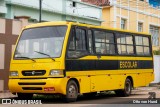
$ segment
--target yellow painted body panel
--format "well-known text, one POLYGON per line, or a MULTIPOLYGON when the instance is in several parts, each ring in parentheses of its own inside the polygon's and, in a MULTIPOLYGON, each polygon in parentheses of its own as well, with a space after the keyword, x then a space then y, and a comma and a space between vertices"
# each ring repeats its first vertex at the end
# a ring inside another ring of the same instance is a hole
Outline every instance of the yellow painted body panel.
POLYGON ((9 79, 9 89, 10 91, 16 93, 14 92, 23 93, 57 93, 66 94, 66 87, 65 87, 67 83, 68 79, 66 78, 50 78, 46 79, 9 79), (44 82, 47 84, 45 85, 35 85, 37 86, 33 85, 20 85, 17 83, 41 83, 39 82, 44 82), (22 87, 41 87, 42 89, 43 90, 23 90, 22 87), (44 88, 48 88, 46 87, 54 87, 54 90, 52 91, 45 91, 44 88))
MULTIPOLYGON (((64 78, 64 75, 59 76, 54 78, 53 76, 49 76, 49 71, 52 70, 63 70, 65 69, 65 65, 64 60, 65 62, 65 57, 66 45, 67 47, 69 32, 70 34, 71 23, 65 22, 44 22, 46 23, 41 23, 25 26, 22 31, 26 29, 38 27, 51 26, 65 25, 68 26, 68 27, 63 45, 61 57, 59 58, 55 58, 55 61, 51 60, 50 58, 44 59, 35 59, 36 62, 34 62, 30 60, 14 60, 13 57, 14 54, 13 53, 10 65, 10 71, 18 71, 19 75, 18 77, 9 77, 9 81, 8 86, 9 86, 9 90, 14 93, 57 93, 66 94, 66 87, 68 80, 68 78, 64 78), (21 71, 23 70, 46 70, 46 74, 43 76, 22 76, 21 71), (33 83, 37 83, 41 81, 46 82, 46 85, 35 85, 31 86, 29 85, 25 85, 21 86, 17 84, 20 82, 33 83), (22 90, 22 87, 42 87, 42 90, 31 90, 33 91, 27 90, 22 90), (44 91, 45 86, 46 87, 54 87, 55 89, 55 91, 44 91), (30 79, 32 78, 40 78, 38 79, 30 79), (43 79, 43 78, 47 78, 48 79, 43 79), (22 78, 24 79, 19 79, 22 78)), ((18 43, 20 36, 19 37, 16 44, 18 43)))
POLYGON ((147 85, 154 80, 154 78, 153 69, 138 69, 136 70, 109 70, 103 71, 105 70, 97 71, 79 71, 67 72, 67 76, 71 77, 72 78, 76 78, 77 80, 82 79, 80 80, 86 79, 86 81, 81 81, 80 84, 80 92, 83 93, 91 92, 102 91, 109 90, 122 89, 124 88, 124 84, 125 80, 128 76, 132 77, 133 81, 133 85, 134 87, 145 86, 147 85), (87 82, 87 80, 89 84, 89 80, 90 82, 90 89, 86 86, 88 86, 87 82), (87 91, 82 91, 85 90, 87 91))
MULTIPOLYGON (((109 28, 105 28, 97 26, 90 25, 80 24, 69 22, 49 22, 45 23, 41 23, 33 25, 29 25, 23 29, 38 27, 45 26, 66 25, 68 26, 68 28, 63 45, 62 53, 60 58, 55 58, 55 61, 54 61, 50 59, 36 59, 35 58, 36 62, 34 62, 30 60, 14 60, 12 55, 12 58, 10 66, 10 71, 18 71, 19 75, 18 77, 9 77, 9 90, 14 93, 55 93, 66 94, 66 90, 67 84, 68 81, 73 78, 77 80, 78 81, 80 93, 84 93, 100 91, 108 90, 123 89, 125 80, 128 76, 132 77, 133 81, 133 85, 134 87, 145 86, 155 79, 154 78, 153 69, 135 69, 113 70, 102 70, 80 71, 72 71, 66 72, 65 76, 63 75, 57 77, 53 77, 49 76, 49 71, 53 69, 58 70, 65 70, 65 65, 66 51, 71 25, 76 25, 90 27, 104 29, 120 31, 122 30, 113 29, 109 28), (23 76, 21 73, 22 70, 46 70, 46 74, 43 76, 23 76), (35 83, 44 82, 47 84, 43 85, 25 85, 21 86, 18 84, 19 82, 30 83, 35 83), (22 87, 40 87, 43 89, 41 90, 23 90, 22 87), (53 87, 56 89, 53 91, 44 91, 45 86, 46 87, 53 87)), ((152 62, 153 58, 151 57, 139 57, 117 56, 100 56, 102 57, 99 60, 151 60, 152 62)), ((76 60, 98 60, 97 56, 86 56, 78 59, 76 60)), ((130 32, 128 31, 124 31, 122 32, 130 32)), ((148 34, 145 36, 149 36, 148 34)))

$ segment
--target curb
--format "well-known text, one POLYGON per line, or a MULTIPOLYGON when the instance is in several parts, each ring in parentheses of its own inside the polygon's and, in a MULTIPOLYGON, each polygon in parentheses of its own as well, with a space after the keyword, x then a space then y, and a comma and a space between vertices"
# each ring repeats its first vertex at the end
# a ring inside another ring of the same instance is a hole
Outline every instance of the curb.
POLYGON ((0 99, 11 98, 16 97, 16 95, 14 95, 8 90, 4 90, 6 91, 0 91, 0 99))
POLYGON ((0 93, 10 93, 10 91, 8 90, 2 90, 4 91, 0 91, 0 93))
POLYGON ((159 89, 159 87, 153 86, 151 87, 138 87, 134 89, 136 90, 155 90, 159 89))
POLYGON ((154 87, 160 87, 160 83, 153 83, 149 84, 149 86, 154 87))

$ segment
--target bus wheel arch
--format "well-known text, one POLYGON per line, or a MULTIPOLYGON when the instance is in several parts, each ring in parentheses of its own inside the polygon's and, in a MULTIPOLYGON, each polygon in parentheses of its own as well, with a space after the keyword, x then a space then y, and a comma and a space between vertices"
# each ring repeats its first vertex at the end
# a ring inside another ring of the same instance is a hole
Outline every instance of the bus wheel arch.
POLYGON ((131 76, 127 76, 126 80, 127 78, 131 81, 132 87, 133 89, 134 87, 134 82, 132 77, 131 76))
POLYGON ((78 97, 79 89, 79 84, 77 80, 78 79, 72 78, 68 80, 66 87, 66 91, 65 100, 64 98, 65 102, 72 102, 76 101, 77 97, 78 97))
POLYGON ((117 95, 121 97, 126 97, 130 95, 131 95, 132 87, 133 87, 132 83, 133 81, 131 76, 128 76, 125 80, 124 84, 124 88, 122 89, 115 90, 116 95, 117 95))
POLYGON ((68 82, 72 80, 75 81, 76 85, 77 83, 78 89, 78 93, 80 93, 80 86, 79 82, 76 78, 72 78, 68 80, 67 85, 68 83, 68 82))

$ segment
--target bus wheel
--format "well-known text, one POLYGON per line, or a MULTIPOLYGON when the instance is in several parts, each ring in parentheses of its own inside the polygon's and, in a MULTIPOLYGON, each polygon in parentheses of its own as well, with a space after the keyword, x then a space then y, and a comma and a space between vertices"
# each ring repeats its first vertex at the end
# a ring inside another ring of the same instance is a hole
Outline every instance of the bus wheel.
POLYGON ((32 99, 33 95, 34 94, 28 93, 18 93, 17 96, 18 94, 18 99, 23 99, 21 100, 26 99, 32 99))
POLYGON ((130 95, 132 90, 132 84, 130 80, 130 79, 127 78, 125 82, 125 84, 124 89, 119 90, 115 90, 116 95, 125 97, 130 95))
POLYGON ((72 102, 76 101, 78 94, 78 87, 75 81, 71 80, 70 80, 67 85, 66 94, 66 100, 65 98, 66 102, 72 102))

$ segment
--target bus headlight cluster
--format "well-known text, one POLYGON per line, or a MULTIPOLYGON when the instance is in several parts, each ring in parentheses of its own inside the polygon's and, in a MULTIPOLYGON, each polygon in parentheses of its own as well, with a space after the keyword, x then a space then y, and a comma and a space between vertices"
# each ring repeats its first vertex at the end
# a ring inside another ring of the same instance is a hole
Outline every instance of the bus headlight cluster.
POLYGON ((18 76, 18 71, 10 71, 10 76, 18 76))
POLYGON ((63 75, 63 70, 51 70, 49 74, 50 76, 54 76, 63 75))

